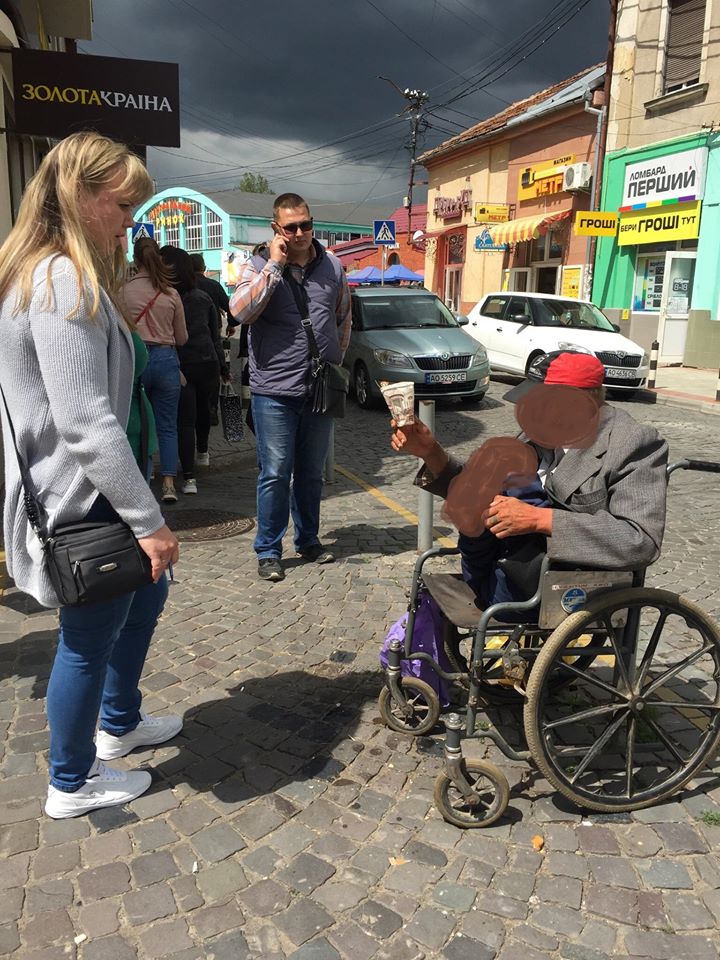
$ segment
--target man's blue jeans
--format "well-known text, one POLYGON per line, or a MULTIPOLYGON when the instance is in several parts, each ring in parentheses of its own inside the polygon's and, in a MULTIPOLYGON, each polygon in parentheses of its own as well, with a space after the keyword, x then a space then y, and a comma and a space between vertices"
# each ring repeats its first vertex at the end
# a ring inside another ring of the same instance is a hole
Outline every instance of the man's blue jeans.
POLYGON ((287 530, 291 512, 294 525, 294 546, 299 551, 319 543, 318 537, 323 469, 328 450, 333 421, 331 416, 312 413, 310 400, 305 398, 284 397, 253 394, 251 400, 260 469, 257 487, 257 532, 254 547, 259 559, 271 557, 278 558, 282 555, 282 540, 287 530))
POLYGON ((140 721, 141 696, 138 686, 151 638, 169 591, 164 573, 158 582, 114 600, 84 607, 65 607, 60 610, 60 634, 47 692, 47 712, 50 731, 49 767, 51 784, 62 791, 73 792, 83 785, 96 756, 94 740, 95 726, 100 714, 100 728, 116 736, 131 732, 140 721))
POLYGON ((149 360, 142 377, 144 387, 154 412, 159 447, 160 471, 162 476, 175 477, 177 473, 178 457, 178 439, 177 420, 180 395, 180 364, 175 347, 149 344, 149 360))

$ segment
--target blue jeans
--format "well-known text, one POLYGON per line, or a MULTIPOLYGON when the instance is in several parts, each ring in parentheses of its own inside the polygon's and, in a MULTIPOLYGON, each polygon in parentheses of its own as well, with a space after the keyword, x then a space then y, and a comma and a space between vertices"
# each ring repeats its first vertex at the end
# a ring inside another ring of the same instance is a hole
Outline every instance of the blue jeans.
POLYGON ((180 391, 180 365, 175 347, 148 344, 149 360, 142 377, 144 387, 154 412, 159 445, 160 469, 162 476, 175 477, 177 473, 178 455, 178 443, 177 420, 180 391))
POLYGON ((328 450, 333 421, 331 416, 313 414, 309 399, 252 394, 251 400, 260 469, 257 487, 257 532, 254 547, 259 559, 271 557, 280 558, 282 551, 282 540, 287 530, 291 512, 294 525, 294 546, 299 551, 320 542, 318 538, 323 469, 328 450))
POLYGON ((138 686, 151 638, 168 593, 167 581, 163 573, 158 582, 111 601, 80 607, 65 607, 60 610, 60 632, 47 692, 47 712, 50 731, 49 767, 51 784, 62 791, 73 792, 83 785, 96 756, 94 740, 95 726, 99 715, 101 729, 117 736, 130 732, 140 721, 141 694, 138 686))

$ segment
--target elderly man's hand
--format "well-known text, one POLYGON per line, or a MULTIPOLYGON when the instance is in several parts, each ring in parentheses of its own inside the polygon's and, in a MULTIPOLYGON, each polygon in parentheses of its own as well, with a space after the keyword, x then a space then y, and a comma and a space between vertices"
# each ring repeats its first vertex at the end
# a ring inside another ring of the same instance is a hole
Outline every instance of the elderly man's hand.
POLYGON ((499 539, 525 534, 538 533, 548 536, 552 535, 552 509, 533 506, 515 498, 498 495, 494 498, 484 516, 486 528, 499 539))
POLYGON ((391 440, 391 445, 395 451, 413 455, 424 460, 430 455, 437 446, 437 442, 428 427, 417 419, 411 424, 399 428, 395 420, 391 420, 391 425, 394 431, 391 440))

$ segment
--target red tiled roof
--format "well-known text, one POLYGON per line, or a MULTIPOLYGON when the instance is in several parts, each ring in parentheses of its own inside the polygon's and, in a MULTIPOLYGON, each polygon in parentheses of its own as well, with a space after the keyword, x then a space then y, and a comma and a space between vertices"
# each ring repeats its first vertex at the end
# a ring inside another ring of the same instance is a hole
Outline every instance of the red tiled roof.
MULTIPOLYGON (((412 230, 413 232, 419 229, 425 229, 427 221, 427 212, 428 208, 426 203, 414 203, 412 209, 412 230)), ((406 234, 408 231, 408 221, 407 208, 403 207, 399 207, 393 212, 389 218, 395 221, 396 227, 396 233, 406 234)))
POLYGON ((500 131, 510 120, 558 93, 565 88, 578 81, 593 70, 597 69, 603 64, 597 64, 590 68, 587 68, 566 79, 513 104, 497 114, 480 122, 423 154, 418 158, 418 162, 424 164, 428 161, 462 146, 478 138, 489 135, 496 131, 500 131))

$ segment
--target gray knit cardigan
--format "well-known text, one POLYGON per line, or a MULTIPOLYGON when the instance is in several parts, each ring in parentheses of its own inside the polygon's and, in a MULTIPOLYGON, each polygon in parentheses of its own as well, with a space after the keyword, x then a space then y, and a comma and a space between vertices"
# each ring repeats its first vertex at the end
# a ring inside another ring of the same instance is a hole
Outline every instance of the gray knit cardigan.
MULTIPOLYGON (((83 518, 101 492, 138 537, 149 536, 165 523, 158 504, 139 470, 125 433, 133 385, 134 358, 132 338, 118 311, 103 291, 99 312, 92 320, 84 308, 72 319, 65 319, 77 302, 78 284, 75 270, 68 258, 57 256, 52 263, 50 304, 47 277, 50 258, 42 262, 35 271, 32 300, 27 310, 15 313, 16 291, 11 291, 0 306, 0 382, 13 420, 19 452, 28 466, 35 494, 48 512, 50 527, 83 518)), ((4 529, 8 571, 18 587, 49 608, 59 604, 49 579, 39 540, 30 527, 24 509, 20 475, 3 406, 2 413, 6 491, 4 511, 4 529)))

